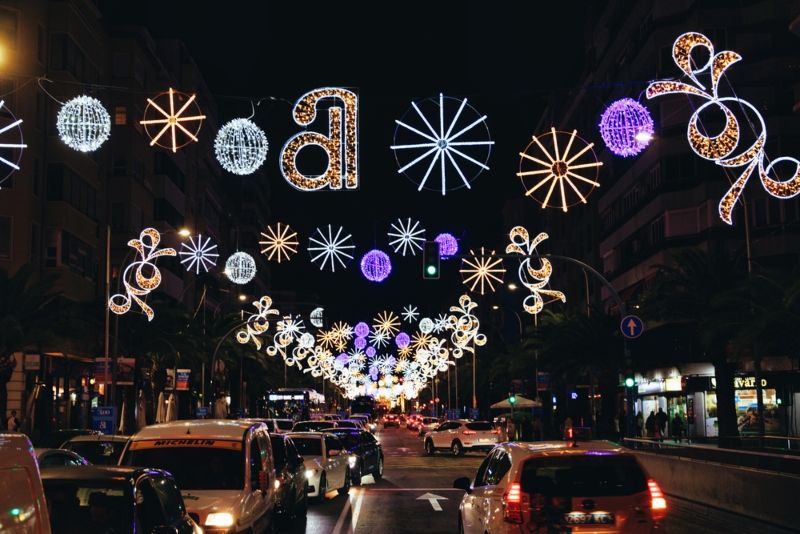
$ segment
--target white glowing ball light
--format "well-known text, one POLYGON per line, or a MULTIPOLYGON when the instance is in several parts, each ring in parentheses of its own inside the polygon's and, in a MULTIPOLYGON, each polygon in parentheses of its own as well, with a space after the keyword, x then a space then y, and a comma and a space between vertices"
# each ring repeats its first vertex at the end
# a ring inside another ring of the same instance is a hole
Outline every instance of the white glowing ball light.
POLYGON ((241 285, 248 283, 255 277, 256 271, 256 266, 254 258, 248 254, 243 252, 236 252, 227 259, 224 273, 233 283, 241 285))
POLYGON ((65 103, 58 112, 56 125, 61 139, 66 145, 75 150, 82 152, 91 152, 96 150, 109 138, 111 127, 110 116, 100 101, 92 97, 83 95, 72 99, 65 103))
POLYGON ((268 142, 265 133, 254 123, 250 119, 238 118, 223 125, 216 137, 214 145, 216 156, 219 162, 224 169, 234 174, 241 175, 248 175, 254 173, 265 161, 268 150, 268 142))

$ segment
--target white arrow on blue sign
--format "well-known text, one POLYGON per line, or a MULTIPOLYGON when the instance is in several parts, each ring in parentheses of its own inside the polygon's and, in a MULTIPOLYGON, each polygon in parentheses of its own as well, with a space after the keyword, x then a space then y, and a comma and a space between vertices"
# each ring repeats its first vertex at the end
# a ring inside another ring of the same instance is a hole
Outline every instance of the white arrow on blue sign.
POLYGON ((624 336, 629 339, 634 339, 639 337, 643 333, 644 327, 642 319, 635 315, 628 315, 623 317, 620 324, 620 328, 623 335, 624 336))

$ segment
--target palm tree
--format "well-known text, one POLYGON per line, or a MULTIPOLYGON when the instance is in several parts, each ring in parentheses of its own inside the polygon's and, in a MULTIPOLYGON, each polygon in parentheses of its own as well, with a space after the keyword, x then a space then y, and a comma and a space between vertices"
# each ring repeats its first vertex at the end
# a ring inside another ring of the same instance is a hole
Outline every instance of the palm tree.
POLYGON ((13 354, 35 344, 39 344, 51 335, 52 331, 50 321, 52 314, 52 304, 56 296, 52 291, 54 278, 35 279, 32 267, 24 264, 12 277, 4 270, 0 270, 0 414, 5 415, 7 407, 7 385, 11 378, 16 363, 13 354))

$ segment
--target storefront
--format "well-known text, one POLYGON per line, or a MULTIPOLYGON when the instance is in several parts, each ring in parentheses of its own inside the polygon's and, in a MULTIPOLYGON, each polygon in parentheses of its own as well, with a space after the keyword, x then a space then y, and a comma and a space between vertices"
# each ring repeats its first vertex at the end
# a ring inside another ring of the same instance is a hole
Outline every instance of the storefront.
POLYGON ((715 437, 719 435, 718 429, 716 383, 715 376, 686 376, 685 380, 686 394, 686 413, 688 437, 715 437))
MULTIPOLYGON (((737 428, 742 435, 757 434, 759 430, 756 380, 755 376, 746 375, 734 377, 735 400, 737 419, 737 428)), ((777 386, 779 382, 784 382, 782 375, 765 375, 761 380, 763 407, 764 428, 765 434, 776 435, 787 435, 781 408, 783 403, 779 396, 777 386)))
MULTIPOLYGON (((661 410, 667 414, 670 423, 676 415, 681 419, 685 430, 686 412, 686 398, 682 378, 677 373, 677 369, 661 369, 653 372, 652 376, 646 377, 641 375, 637 376, 637 394, 636 411, 646 420, 650 413, 656 414, 661 410)), ((671 436, 672 425, 666 424, 666 436, 671 436)))

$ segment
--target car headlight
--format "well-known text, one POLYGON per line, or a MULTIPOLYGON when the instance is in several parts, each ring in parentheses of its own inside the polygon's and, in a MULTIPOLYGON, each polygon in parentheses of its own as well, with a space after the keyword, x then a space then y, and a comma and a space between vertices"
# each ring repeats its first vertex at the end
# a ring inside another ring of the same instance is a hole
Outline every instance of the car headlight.
POLYGON ((225 512, 219 512, 215 513, 211 513, 206 517, 205 526, 224 527, 231 527, 234 523, 234 518, 232 514, 225 512))
POLYGON ((314 476, 316 472, 317 471, 313 469, 309 469, 305 471, 305 475, 307 479, 312 479, 314 476))
POLYGON ((352 455, 348 457, 348 461, 349 465, 350 468, 354 468, 356 466, 357 460, 357 456, 352 455))

